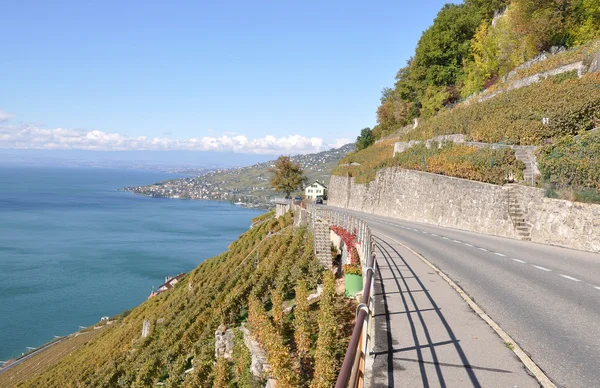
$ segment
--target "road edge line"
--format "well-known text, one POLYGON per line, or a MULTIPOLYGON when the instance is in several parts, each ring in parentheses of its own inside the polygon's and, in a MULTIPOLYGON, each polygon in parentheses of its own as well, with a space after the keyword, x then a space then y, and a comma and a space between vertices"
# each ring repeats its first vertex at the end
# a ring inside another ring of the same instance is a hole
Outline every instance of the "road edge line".
POLYGON ((463 299, 476 314, 483 320, 507 343, 512 345, 514 354, 518 357, 527 369, 538 381, 543 388, 556 388, 556 386, 538 366, 509 335, 466 294, 455 282, 436 266, 420 254, 405 244, 397 240, 392 237, 382 233, 373 233, 376 235, 384 236, 401 245, 410 251, 431 268, 447 282, 463 299))

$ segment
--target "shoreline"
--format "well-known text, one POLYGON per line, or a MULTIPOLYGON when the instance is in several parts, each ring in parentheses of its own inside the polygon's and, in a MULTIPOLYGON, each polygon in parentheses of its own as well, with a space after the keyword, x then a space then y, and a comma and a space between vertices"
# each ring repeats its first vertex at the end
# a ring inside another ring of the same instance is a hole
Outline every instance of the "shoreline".
POLYGON ((240 203, 239 202, 235 203, 231 200, 207 198, 197 198, 184 196, 174 195, 148 194, 141 192, 137 191, 131 187, 126 187, 117 190, 119 191, 128 192, 134 195, 142 196, 152 198, 158 198, 171 199, 184 200, 207 201, 226 203, 230 203, 247 209, 254 210, 271 210, 275 208, 275 203, 260 202, 256 203, 248 203, 244 202, 240 203))

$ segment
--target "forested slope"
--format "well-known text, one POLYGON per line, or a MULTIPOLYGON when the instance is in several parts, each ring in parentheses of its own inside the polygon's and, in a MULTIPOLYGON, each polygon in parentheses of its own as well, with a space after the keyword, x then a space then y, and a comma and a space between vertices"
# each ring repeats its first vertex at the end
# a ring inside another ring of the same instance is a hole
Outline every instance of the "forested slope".
MULTIPOLYGON (((446 4, 419 40, 413 57, 397 72, 395 86, 383 90, 375 128, 364 128, 357 140, 357 151, 343 158, 332 174, 354 176, 356 183, 369 183, 381 168, 395 166, 497 184, 520 180, 525 166, 517 157, 515 146, 526 146, 536 157, 540 174, 527 182, 546 188, 547 195, 574 200, 600 203, 600 146, 600 135, 595 131, 600 125, 600 3, 596 0, 466 0, 460 4, 446 4), (441 142, 419 143, 433 138, 456 134, 464 136, 464 140, 490 144, 445 144, 441 142), (394 156, 395 141, 415 142, 394 156)), ((528 166, 535 162, 528 158, 528 166)))

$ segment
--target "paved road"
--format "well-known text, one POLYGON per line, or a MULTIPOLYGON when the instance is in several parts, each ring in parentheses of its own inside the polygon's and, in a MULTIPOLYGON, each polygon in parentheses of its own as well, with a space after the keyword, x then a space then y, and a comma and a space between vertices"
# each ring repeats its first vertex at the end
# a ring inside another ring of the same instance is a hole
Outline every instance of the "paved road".
POLYGON ((428 259, 457 283, 518 343, 559 387, 600 387, 600 255, 557 247, 479 234, 465 231, 410 222, 363 213, 347 211, 368 220, 375 235, 387 235, 407 245, 428 259))

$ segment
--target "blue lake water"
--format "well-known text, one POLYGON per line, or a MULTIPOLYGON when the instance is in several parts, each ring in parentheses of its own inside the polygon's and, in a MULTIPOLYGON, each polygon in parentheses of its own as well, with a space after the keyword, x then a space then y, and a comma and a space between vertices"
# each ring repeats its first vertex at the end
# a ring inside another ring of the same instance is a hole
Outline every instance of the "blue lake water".
POLYGON ((249 227, 251 219, 263 212, 238 207, 228 203, 150 198, 117 191, 124 186, 148 184, 177 177, 163 173, 122 170, 79 168, 0 167, 0 360, 21 355, 27 346, 36 347, 51 340, 54 335, 64 335, 99 321, 101 316, 111 316, 138 305, 145 300, 154 287, 163 283, 165 276, 189 271, 206 259, 225 251, 228 245, 249 227))

